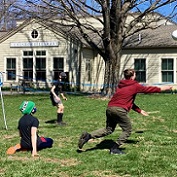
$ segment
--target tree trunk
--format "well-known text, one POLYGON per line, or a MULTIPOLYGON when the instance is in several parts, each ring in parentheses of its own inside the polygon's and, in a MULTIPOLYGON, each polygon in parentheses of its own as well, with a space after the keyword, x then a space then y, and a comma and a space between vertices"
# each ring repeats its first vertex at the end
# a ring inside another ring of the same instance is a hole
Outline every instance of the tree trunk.
POLYGON ((120 78, 120 62, 121 56, 119 51, 116 56, 117 57, 110 58, 106 60, 105 61, 105 70, 104 85, 103 92, 107 97, 111 97, 115 92, 120 78))

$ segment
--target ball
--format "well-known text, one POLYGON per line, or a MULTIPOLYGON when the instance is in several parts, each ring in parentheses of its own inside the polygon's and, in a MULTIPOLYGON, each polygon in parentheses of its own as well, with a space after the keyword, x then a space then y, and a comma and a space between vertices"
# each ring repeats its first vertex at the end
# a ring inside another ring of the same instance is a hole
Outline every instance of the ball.
POLYGON ((177 30, 176 30, 172 32, 172 38, 175 40, 177 40, 177 30))

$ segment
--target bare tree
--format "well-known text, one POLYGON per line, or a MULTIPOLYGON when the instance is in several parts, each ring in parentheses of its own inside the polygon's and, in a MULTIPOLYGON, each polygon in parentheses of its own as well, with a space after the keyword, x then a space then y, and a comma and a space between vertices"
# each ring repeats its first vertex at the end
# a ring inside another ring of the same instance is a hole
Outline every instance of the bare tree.
MULTIPOLYGON (((158 21, 163 17, 154 13, 166 6, 171 4, 171 8, 169 10, 169 14, 164 18, 169 19, 174 19, 176 15, 175 12, 177 7, 176 0, 40 0, 26 0, 26 3, 31 7, 36 10, 35 15, 40 18, 51 21, 55 17, 60 17, 60 24, 67 26, 68 28, 65 28, 65 33, 67 29, 68 29, 68 32, 74 29, 78 31, 79 35, 78 40, 82 40, 83 39, 102 56, 105 62, 105 74, 104 79, 105 91, 110 94, 114 93, 116 87, 119 80, 120 72, 120 65, 122 52, 125 42, 129 37, 138 32, 144 30, 148 28, 157 28, 159 25, 158 21), (100 24, 99 27, 91 23, 90 18, 100 24)), ((32 13, 34 14, 34 10, 32 13)))
POLYGON ((7 31, 12 29, 16 27, 16 20, 19 19, 23 19, 27 18, 25 6, 25 4, 23 4, 21 0, 0 0, 0 30, 3 31, 7 31), (20 7, 22 8, 19 8, 20 7))

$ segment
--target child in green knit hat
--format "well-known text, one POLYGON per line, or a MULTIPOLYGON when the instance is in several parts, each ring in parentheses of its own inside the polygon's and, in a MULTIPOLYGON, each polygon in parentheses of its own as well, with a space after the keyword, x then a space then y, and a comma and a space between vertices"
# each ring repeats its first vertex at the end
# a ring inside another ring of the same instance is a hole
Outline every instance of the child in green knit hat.
POLYGON ((35 107, 35 103, 31 101, 26 101, 22 102, 22 103, 19 108, 20 111, 24 114, 31 114, 33 110, 35 107))
POLYGON ((45 148, 51 148, 53 143, 53 140, 50 138, 43 137, 39 137, 38 133, 37 132, 39 125, 39 120, 35 117, 33 115, 36 111, 35 103, 31 101, 23 101, 19 108, 23 115, 20 119, 18 123, 18 127, 20 135, 21 141, 20 139, 20 144, 18 144, 9 148, 6 153, 9 155, 16 153, 14 152, 26 149, 24 150, 30 150, 32 154, 33 157, 38 156, 37 150, 38 151, 45 148))

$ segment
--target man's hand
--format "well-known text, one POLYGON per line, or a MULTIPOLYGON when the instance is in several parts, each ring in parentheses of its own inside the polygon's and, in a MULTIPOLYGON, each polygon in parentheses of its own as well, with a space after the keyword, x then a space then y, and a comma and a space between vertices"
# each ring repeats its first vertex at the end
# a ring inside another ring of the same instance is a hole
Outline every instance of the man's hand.
POLYGON ((173 86, 162 86, 161 88, 161 92, 162 91, 172 90, 173 86))
POLYGON ((64 96, 63 99, 66 100, 68 99, 64 96))
POLYGON ((144 116, 149 116, 149 115, 146 111, 142 110, 141 110, 140 114, 142 114, 144 116))

